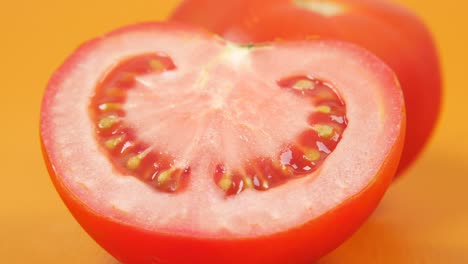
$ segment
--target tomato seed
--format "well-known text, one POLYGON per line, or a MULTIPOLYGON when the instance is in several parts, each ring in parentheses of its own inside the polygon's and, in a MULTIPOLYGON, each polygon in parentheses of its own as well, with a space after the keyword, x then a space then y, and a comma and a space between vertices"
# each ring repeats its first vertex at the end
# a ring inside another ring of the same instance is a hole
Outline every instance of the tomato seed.
POLYGON ((319 125, 314 125, 312 128, 318 133, 319 137, 327 139, 329 139, 334 135, 334 131, 333 127, 327 125, 317 124, 319 125))
POLYGON ((123 142, 124 138, 124 136, 120 136, 113 138, 109 139, 104 142, 105 147, 110 150, 113 150, 123 142))
POLYGON ((134 156, 133 156, 128 159, 126 165, 126 166, 128 169, 133 170, 137 169, 140 165, 141 161, 143 157, 139 154, 134 156))
POLYGON ((326 114, 330 114, 331 112, 331 107, 327 105, 323 105, 316 108, 317 113, 318 112, 326 114))
POLYGON ((293 86, 294 89, 302 91, 314 89, 315 88, 315 84, 314 82, 307 79, 303 79, 296 81, 293 86))
POLYGON ((119 122, 119 117, 112 115, 110 116, 105 117, 101 119, 100 119, 98 123, 98 127, 101 129, 108 129, 115 125, 115 124, 119 122))

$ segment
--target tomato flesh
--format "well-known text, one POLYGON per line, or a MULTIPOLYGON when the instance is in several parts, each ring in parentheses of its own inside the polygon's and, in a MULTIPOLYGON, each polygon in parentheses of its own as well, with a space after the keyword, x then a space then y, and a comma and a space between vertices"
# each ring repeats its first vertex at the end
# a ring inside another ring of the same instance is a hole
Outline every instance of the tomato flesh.
POLYGON ((404 93, 407 110, 408 128, 404 150, 399 167, 399 175, 410 165, 423 150, 436 124, 440 110, 441 98, 441 75, 437 50, 430 33, 424 24, 411 12, 400 6, 389 1, 361 0, 238 0, 228 1, 206 0, 185 0, 172 16, 172 20, 198 25, 217 33, 229 40, 238 43, 258 43, 279 40, 296 40, 312 38, 334 39, 351 42, 364 47, 378 56, 394 70, 400 82, 404 93))
POLYGON ((127 27, 91 41, 79 48, 52 77, 46 90, 41 112, 41 137, 45 158, 54 184, 71 212, 90 235, 116 258, 125 263, 310 263, 339 245, 356 230, 375 208, 393 178, 402 148, 405 126, 403 98, 392 71, 374 56, 352 45, 331 41, 286 42, 250 48, 237 46, 191 26, 169 23, 151 23, 127 27))

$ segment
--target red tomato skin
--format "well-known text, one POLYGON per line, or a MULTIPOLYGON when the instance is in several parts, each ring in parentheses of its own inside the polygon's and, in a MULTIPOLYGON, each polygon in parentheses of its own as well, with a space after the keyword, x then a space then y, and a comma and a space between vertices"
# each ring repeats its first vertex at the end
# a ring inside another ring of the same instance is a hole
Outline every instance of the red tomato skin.
POLYGON ((346 12, 336 16, 324 16, 296 6, 292 0, 238 0, 232 1, 202 0, 185 0, 172 16, 172 20, 200 25, 234 42, 247 43, 267 42, 280 39, 291 40, 310 38, 336 39, 354 43, 367 49, 379 57, 393 69, 399 79, 405 98, 407 113, 407 128, 405 145, 397 174, 398 177, 417 157, 422 151, 436 125, 441 106, 442 88, 441 72, 436 47, 431 35, 420 19, 406 9, 386 1, 364 0, 338 0, 332 1, 346 6, 346 12))

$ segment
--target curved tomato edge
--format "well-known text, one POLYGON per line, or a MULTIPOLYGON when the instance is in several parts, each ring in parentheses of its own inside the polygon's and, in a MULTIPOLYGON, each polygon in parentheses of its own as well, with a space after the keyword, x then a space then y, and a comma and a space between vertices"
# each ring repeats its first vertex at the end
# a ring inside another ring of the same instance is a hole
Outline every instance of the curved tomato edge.
MULTIPOLYGON (((439 88, 432 91, 432 96, 438 99, 435 105, 431 106, 430 113, 424 113, 430 115, 430 122, 427 122, 427 128, 425 132, 422 136, 423 139, 419 145, 410 154, 407 147, 404 149, 400 164, 397 170, 394 180, 400 179, 401 177, 414 163, 424 152, 436 132, 442 113, 444 101, 444 93, 443 89, 444 85, 443 69, 439 52, 439 48, 437 44, 436 39, 433 35, 428 26, 421 16, 404 6, 396 5, 394 3, 382 2, 374 2, 370 1, 371 3, 379 6, 379 8, 384 8, 388 5, 398 8, 399 15, 404 16, 406 20, 410 20, 413 26, 417 28, 423 39, 424 44, 426 44, 425 48, 427 53, 432 55, 435 63, 430 64, 435 67, 435 75, 437 78, 437 83, 433 86, 439 88)), ((392 23, 388 16, 383 16, 373 15, 373 17, 392 28, 397 28, 392 23)), ((368 8, 368 2, 363 5, 368 8)), ((371 15, 374 13, 369 13, 367 14, 371 15)), ((405 142, 405 146, 409 143, 405 142)), ((411 138, 406 139, 411 140, 411 138)))
MULTIPOLYGON (((403 117, 399 135, 389 154, 373 180, 360 192, 326 213, 299 226, 283 232, 254 238, 224 239, 204 238, 158 233, 142 229, 99 214, 85 204, 65 186, 52 164, 50 156, 46 149, 42 132, 43 111, 41 111, 41 131, 40 135, 41 147, 46 166, 54 186, 67 207, 80 224, 91 237, 112 255, 125 263, 237 263, 241 261, 246 264, 253 263, 308 263, 319 258, 339 245, 355 231, 367 218, 374 210, 391 182, 398 166, 399 160, 403 146, 406 121, 403 117), (328 230, 333 230, 329 235, 328 230)), ((77 60, 98 42, 99 38, 87 42, 80 47, 52 77, 42 103, 42 108, 50 103, 48 94, 54 94, 54 90, 59 87, 55 84, 60 82, 77 60)), ((137 29, 147 30, 160 23, 149 22, 125 27, 112 32, 102 37, 110 36, 137 29)), ((186 28, 194 29, 197 27, 187 26, 186 28)), ((184 24, 172 23, 184 27, 184 24)))
POLYGON ((172 263, 215 263, 219 261, 226 263, 237 263, 241 260, 245 263, 264 263, 265 259, 270 263, 306 263, 321 257, 341 244, 364 222, 377 206, 391 182, 398 165, 399 159, 403 148, 404 130, 405 124, 402 125, 401 133, 375 178, 360 192, 337 207, 299 227, 284 232, 261 237, 229 240, 211 239, 188 237, 152 232, 135 227, 98 214, 81 201, 68 189, 55 172, 41 138, 42 151, 49 174, 56 189, 67 207, 80 224, 91 237, 112 255, 125 263, 149 263, 164 256, 172 263), (332 229, 341 236, 331 236, 326 232, 332 229), (277 253, 272 259, 271 252, 277 253))
MULTIPOLYGON (((424 136, 423 134, 424 139, 421 145, 410 158, 402 159, 396 173, 395 180, 400 179, 403 174, 410 168, 414 165, 417 160, 421 157, 429 146, 432 139, 435 135, 437 133, 437 129, 440 123, 443 113, 445 102, 444 97, 445 99, 444 86, 445 86, 444 73, 443 65, 442 65, 438 46, 425 24, 422 20, 418 20, 423 29, 430 40, 429 45, 437 62, 435 65, 437 68, 436 73, 438 80, 437 85, 440 89, 435 90, 433 96, 438 99, 437 104, 432 106, 434 107, 431 110, 431 121, 429 125, 429 128, 426 132, 424 136)), ((404 155, 407 157, 410 155, 404 155)))

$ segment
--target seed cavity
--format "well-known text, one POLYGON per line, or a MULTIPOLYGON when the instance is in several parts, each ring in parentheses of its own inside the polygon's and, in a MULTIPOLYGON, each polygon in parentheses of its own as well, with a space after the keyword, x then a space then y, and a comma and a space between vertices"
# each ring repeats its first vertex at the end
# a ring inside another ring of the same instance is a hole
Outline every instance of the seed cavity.
POLYGON ((135 80, 136 74, 132 72, 123 72, 121 73, 120 74, 117 83, 116 83, 119 87, 124 88, 129 88, 135 84, 135 80))
MULTIPOLYGON (((118 99, 122 100, 124 99, 126 95, 126 91, 122 88, 118 87, 109 87, 103 92, 105 92, 105 96, 110 99, 118 99)), ((112 101, 111 103, 108 104, 112 104, 112 101)), ((115 104, 117 104, 116 102, 115 104)))
POLYGON ((97 86, 90 107, 91 116, 95 120, 97 136, 113 165, 124 174, 133 176, 162 192, 178 192, 186 186, 190 173, 190 168, 180 169, 173 165, 174 158, 168 154, 164 154, 155 148, 140 141, 131 128, 125 121, 125 113, 122 107, 126 100, 127 92, 135 87, 137 78, 141 75, 153 73, 158 75, 176 68, 170 57, 155 54, 144 54, 124 60, 108 72, 97 86))
POLYGON ((316 145, 317 145, 318 150, 326 154, 330 154, 332 150, 330 150, 330 148, 324 143, 320 141, 317 141, 316 145))
POLYGON ((347 124, 345 123, 347 122, 345 117, 341 116, 332 115, 330 118, 331 118, 331 120, 341 125, 347 124))
POLYGON ((295 76, 278 81, 278 86, 291 92, 300 97, 305 97, 311 102, 313 111, 305 122, 309 124, 310 129, 303 132, 294 140, 293 144, 284 146, 276 157, 263 157, 248 162, 242 166, 246 170, 238 170, 238 168, 230 168, 225 164, 218 164, 215 170, 214 177, 217 186, 228 196, 238 194, 247 189, 254 189, 260 191, 266 191, 294 179, 310 175, 319 168, 337 146, 347 125, 345 104, 331 84, 309 76, 295 76))
MULTIPOLYGON (((258 189, 261 189, 266 190, 270 188, 270 186, 268 182, 269 181, 264 180, 266 179, 261 179, 260 181, 256 180, 256 182, 261 182, 261 184, 258 189)), ((257 179, 256 177, 255 179, 257 179)))

